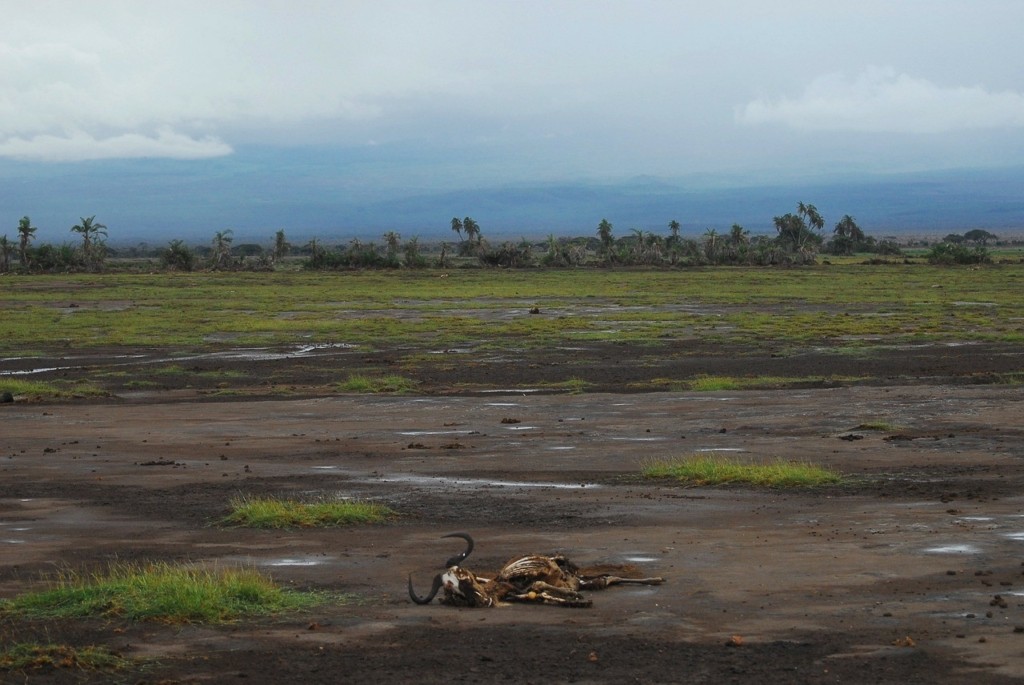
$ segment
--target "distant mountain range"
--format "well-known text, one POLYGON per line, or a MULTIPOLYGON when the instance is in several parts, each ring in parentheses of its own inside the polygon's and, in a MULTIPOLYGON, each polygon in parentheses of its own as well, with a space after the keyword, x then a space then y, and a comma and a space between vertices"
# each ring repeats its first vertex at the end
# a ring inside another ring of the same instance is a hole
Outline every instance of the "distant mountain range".
MULTIPOLYGON (((753 233, 773 233, 772 217, 794 211, 798 202, 813 203, 827 220, 826 232, 845 214, 851 214, 870 236, 937 235, 980 228, 996 233, 1024 231, 1024 167, 837 178, 755 185, 720 179, 713 183, 704 178, 637 178, 607 182, 585 181, 466 186, 458 190, 426 187, 406 189, 362 178, 358 168, 329 155, 298 158, 283 151, 252 149, 213 161, 142 160, 49 165, 0 161, 0 235, 15 236, 18 219, 27 214, 39 228, 38 241, 62 242, 76 239, 68 230, 82 216, 94 216, 108 227, 111 244, 162 243, 174 238, 205 243, 218 230, 232 228, 236 242, 269 242, 277 229, 284 229, 293 244, 313 237, 330 242, 358 237, 378 240, 387 229, 426 240, 451 239, 450 218, 473 216, 487 238, 539 238, 549 235, 592 235, 603 217, 613 223, 617 237, 635 228, 667 234, 668 221, 679 220, 684 235, 697 235, 712 227, 722 232, 737 222, 753 233)), ((374 178, 387 180, 387 169, 377 169, 374 178)))

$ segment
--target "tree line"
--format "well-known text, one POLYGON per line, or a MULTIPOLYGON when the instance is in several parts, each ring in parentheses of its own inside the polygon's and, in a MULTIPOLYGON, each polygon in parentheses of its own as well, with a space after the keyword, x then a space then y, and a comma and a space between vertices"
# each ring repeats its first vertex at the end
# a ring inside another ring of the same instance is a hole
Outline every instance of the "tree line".
MULTIPOLYGON (((289 255, 299 258, 303 268, 318 270, 361 268, 387 269, 468 266, 516 268, 532 267, 629 266, 674 267, 722 265, 803 265, 816 263, 820 255, 852 255, 856 252, 899 257, 903 250, 892 240, 877 240, 864 232, 853 217, 845 214, 826 235, 824 218, 813 204, 797 203, 796 211, 773 217, 775 235, 753 235, 738 223, 722 234, 710 227, 700 237, 682 237, 680 223, 674 219, 667 223, 667 235, 634 228, 626 236, 616 237, 612 223, 602 218, 593 236, 557 237, 551 233, 545 241, 503 241, 495 244, 484 237, 480 224, 471 217, 452 217, 450 225, 457 242, 422 245, 417 237, 405 240, 395 231, 386 232, 380 245, 355 239, 344 245, 328 245, 315 238, 297 249, 289 243, 282 229, 276 232, 269 250, 258 244, 234 245, 232 229, 217 231, 208 245, 192 246, 176 238, 163 247, 140 256, 158 257, 162 268, 174 270, 271 270, 289 255)), ((113 252, 107 245, 107 227, 92 217, 83 217, 70 230, 82 239, 79 245, 33 245, 36 229, 27 215, 19 221, 15 241, 0 235, 0 272, 102 271, 113 252)), ((927 259, 934 263, 982 263, 991 261, 985 244, 997 236, 976 229, 961 236, 953 233, 932 247, 927 259)))

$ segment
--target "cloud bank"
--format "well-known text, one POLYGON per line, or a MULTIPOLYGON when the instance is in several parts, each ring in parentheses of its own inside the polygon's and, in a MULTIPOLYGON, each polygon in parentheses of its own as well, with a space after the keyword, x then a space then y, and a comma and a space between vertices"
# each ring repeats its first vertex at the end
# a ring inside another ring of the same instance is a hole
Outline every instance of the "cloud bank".
POLYGON ((890 67, 872 67, 852 79, 840 74, 831 74, 815 78, 798 98, 757 99, 740 108, 735 117, 742 124, 781 124, 797 130, 921 134, 932 134, 977 129, 1024 127, 1024 95, 1013 91, 992 92, 981 87, 941 87, 929 81, 900 73, 890 67))
POLYGON ((198 139, 163 128, 154 135, 128 133, 102 138, 97 138, 85 132, 77 131, 63 135, 39 135, 29 138, 13 137, 0 141, 0 157, 7 157, 15 159, 41 161, 81 161, 105 159, 153 158, 186 159, 199 159, 223 156, 233 153, 232 147, 217 138, 208 136, 198 139))

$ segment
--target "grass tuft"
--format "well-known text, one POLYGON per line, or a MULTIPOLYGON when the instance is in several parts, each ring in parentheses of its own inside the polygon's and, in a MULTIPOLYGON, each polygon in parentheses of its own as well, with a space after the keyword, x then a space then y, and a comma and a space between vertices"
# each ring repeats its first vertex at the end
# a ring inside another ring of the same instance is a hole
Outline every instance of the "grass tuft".
POLYGON ((355 374, 350 376, 346 381, 338 384, 340 390, 347 392, 370 393, 395 393, 399 394, 411 392, 415 389, 415 382, 401 376, 393 375, 374 377, 355 374))
POLYGON ((393 511, 384 505, 362 501, 325 501, 308 503, 264 497, 236 497, 230 502, 231 513, 222 521, 227 524, 258 528, 275 528, 333 526, 361 523, 375 523, 383 521, 394 515, 393 511))
POLYGON ((320 599, 315 595, 278 588, 269 577, 251 569, 212 570, 189 565, 183 566, 156 563, 147 565, 114 564, 104 573, 87 576, 71 572, 60 573, 49 589, 23 594, 0 604, 0 617, 12 615, 34 618, 62 618, 97 617, 155 621, 175 624, 227 622, 245 616, 270 614, 312 606, 320 599))
POLYGON ((69 645, 57 644, 18 643, 0 649, 0 670, 17 671, 37 670, 49 668, 58 669, 64 668, 91 671, 111 671, 124 669, 131 665, 131 661, 104 647, 90 646, 77 648, 69 645))
POLYGON ((90 383, 83 382, 70 385, 59 385, 52 383, 40 381, 32 381, 10 378, 0 378, 0 393, 9 392, 15 396, 58 398, 64 398, 94 396, 104 396, 106 392, 90 383))
POLYGON ((776 461, 765 464, 747 464, 719 456, 692 455, 685 457, 655 461, 643 467, 642 475, 649 478, 672 478, 690 485, 748 484, 766 487, 812 487, 841 482, 841 476, 836 472, 809 463, 776 461))

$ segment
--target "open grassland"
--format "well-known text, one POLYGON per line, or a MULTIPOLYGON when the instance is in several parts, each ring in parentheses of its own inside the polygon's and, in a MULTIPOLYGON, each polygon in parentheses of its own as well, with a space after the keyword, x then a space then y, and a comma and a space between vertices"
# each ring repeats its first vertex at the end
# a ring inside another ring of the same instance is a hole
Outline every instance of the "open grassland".
POLYGON ((1024 342, 1024 265, 1016 264, 972 268, 948 268, 923 265, 841 265, 794 269, 720 268, 681 270, 496 270, 245 273, 189 273, 5 276, 0 294, 5 334, 0 341, 0 353, 24 355, 64 347, 154 346, 193 349, 232 345, 272 345, 306 343, 345 343, 371 349, 385 340, 429 349, 471 343, 492 348, 525 348, 592 341, 655 344, 664 339, 697 338, 719 344, 846 345, 854 350, 872 345, 923 342, 1024 342))

